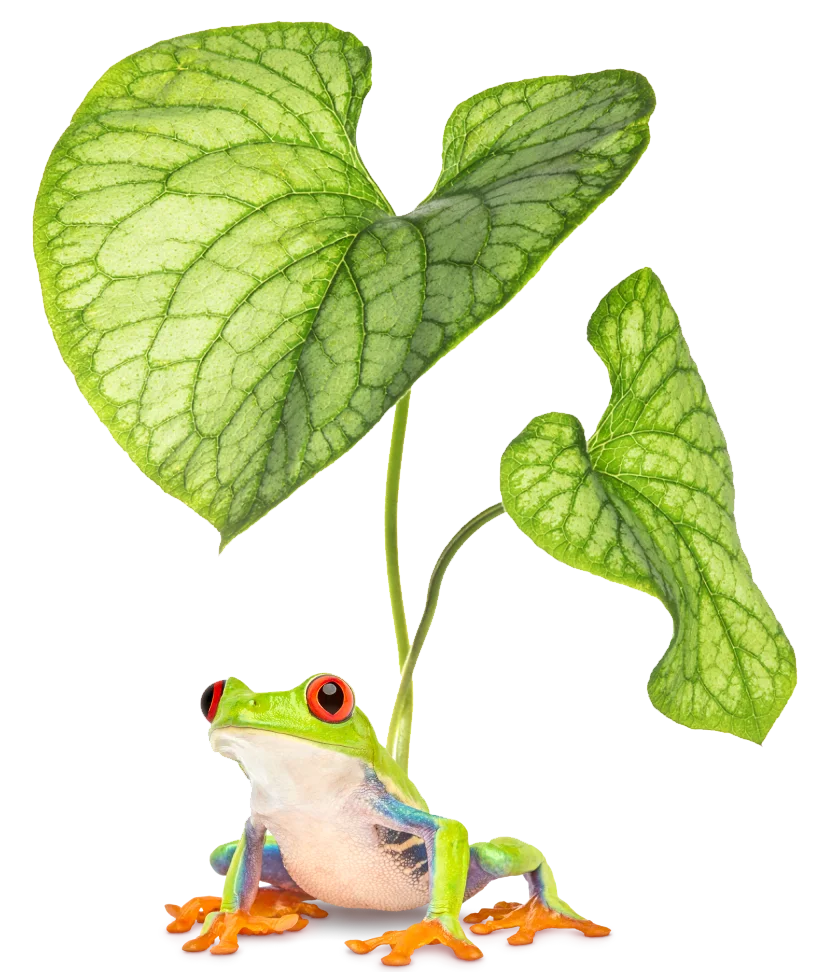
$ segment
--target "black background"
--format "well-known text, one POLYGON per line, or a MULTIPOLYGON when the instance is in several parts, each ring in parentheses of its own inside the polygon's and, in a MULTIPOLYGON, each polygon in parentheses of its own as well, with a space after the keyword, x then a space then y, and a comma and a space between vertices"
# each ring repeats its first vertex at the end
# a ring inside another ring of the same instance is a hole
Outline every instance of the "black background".
MULTIPOLYGON (((35 333, 38 382, 48 406, 48 445, 32 457, 36 547, 47 556, 48 608, 39 621, 44 636, 78 644, 75 664, 116 710, 106 721, 123 727, 99 741, 109 778, 99 784, 117 792, 124 826, 139 826, 139 845, 125 848, 143 890, 130 911, 156 917, 159 894, 190 895, 207 884, 206 851, 238 830, 248 790, 198 743, 200 682, 230 669, 268 689, 322 669, 354 674, 362 703, 381 720, 391 706, 392 635, 384 604, 382 540, 383 434, 330 471, 217 562, 214 539, 185 509, 136 478, 81 405, 42 330, 35 333)), ((668 279, 736 453, 737 514, 779 615, 792 622, 800 600, 791 539, 801 530, 796 477, 776 473, 793 446, 799 328, 781 300, 787 277, 770 248, 781 226, 759 192, 758 173, 740 163, 752 129, 744 82, 727 79, 724 98, 711 73, 666 60, 640 63, 666 105, 656 118, 656 146, 633 179, 554 258, 533 290, 418 384, 408 446, 409 478, 401 489, 401 558, 409 573, 410 617, 423 605, 424 572, 455 522, 496 501, 496 450, 539 408, 573 408, 589 423, 608 395, 607 381, 584 344, 584 316, 598 292, 635 265, 651 263, 668 279)), ((639 688, 663 643, 665 615, 655 602, 567 572, 526 547, 504 519, 455 563, 417 686, 417 779, 441 813, 464 818, 476 840, 492 831, 515 831, 543 841, 561 874, 561 892, 600 921, 636 913, 639 888, 655 899, 646 909, 688 899, 686 890, 654 891, 664 861, 722 847, 723 839, 707 822, 707 808, 733 800, 753 747, 720 736, 696 737, 655 717, 639 688), (671 843, 660 835, 670 817, 691 836, 671 843)), ((361 147, 397 207, 411 204, 439 163, 440 115, 474 90, 531 72, 590 71, 592 57, 641 56, 647 48, 597 44, 577 57, 561 55, 540 23, 473 23, 401 29, 391 17, 354 20, 343 10, 336 18, 377 44, 376 91, 361 130, 361 147)), ((161 28, 187 30, 189 24, 129 17, 93 35, 80 21, 50 21, 40 39, 52 81, 37 100, 37 152, 84 88, 121 48, 139 48, 161 28)), ((797 748, 796 702, 765 751, 779 757, 797 748)), ((529 957, 537 967, 567 951, 561 945, 529 957)), ((339 943, 332 943, 327 968, 338 968, 339 943)), ((749 864, 738 859, 739 892, 749 864)))

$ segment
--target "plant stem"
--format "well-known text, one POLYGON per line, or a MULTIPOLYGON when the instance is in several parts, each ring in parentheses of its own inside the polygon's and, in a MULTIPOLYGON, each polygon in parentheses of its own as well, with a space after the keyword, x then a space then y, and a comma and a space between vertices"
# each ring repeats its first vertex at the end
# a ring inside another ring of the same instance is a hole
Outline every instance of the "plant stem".
POLYGON ((504 512, 503 504, 498 503, 480 513, 461 528, 450 541, 440 556, 430 580, 425 608, 412 645, 403 664, 400 684, 389 728, 387 748, 406 773, 408 765, 412 710, 411 705, 412 679, 414 668, 434 617, 441 585, 446 570, 454 556, 467 539, 485 524, 504 512), (411 704, 405 704, 408 695, 411 704))
MULTIPOLYGON (((402 457, 408 417, 410 394, 408 393, 396 403, 386 481, 384 526, 385 530, 385 547, 389 592, 401 672, 410 651, 410 643, 403 601, 400 573, 398 543, 398 500, 402 457)), ((412 687, 410 682, 404 707, 408 712, 410 724, 412 709, 412 687)))

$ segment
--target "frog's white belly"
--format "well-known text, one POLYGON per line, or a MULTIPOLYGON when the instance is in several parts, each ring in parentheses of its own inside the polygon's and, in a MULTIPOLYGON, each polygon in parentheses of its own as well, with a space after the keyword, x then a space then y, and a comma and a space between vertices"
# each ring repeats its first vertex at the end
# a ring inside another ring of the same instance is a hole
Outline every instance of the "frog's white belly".
POLYGON ((388 843, 380 836, 391 823, 377 815, 365 795, 365 766, 358 758, 339 753, 299 738, 265 730, 228 728, 213 731, 212 748, 242 764, 252 784, 251 813, 277 840, 287 872, 302 889, 314 897, 342 907, 400 910, 424 906, 429 900, 429 881, 425 862, 412 860, 404 851, 414 841, 388 843))
POLYGON ((428 874, 404 868, 393 859, 392 852, 379 843, 373 824, 358 828, 342 825, 336 818, 296 819, 284 814, 262 818, 278 842, 286 869, 299 886, 314 897, 342 907, 376 909, 394 911, 420 907, 428 903, 429 896, 428 874))

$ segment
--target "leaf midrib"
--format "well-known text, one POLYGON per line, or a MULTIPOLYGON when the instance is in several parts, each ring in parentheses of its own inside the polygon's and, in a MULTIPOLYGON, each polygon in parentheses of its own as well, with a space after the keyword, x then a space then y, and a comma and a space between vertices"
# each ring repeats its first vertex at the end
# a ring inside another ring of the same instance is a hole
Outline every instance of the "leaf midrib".
MULTIPOLYGON (((256 286, 233 310, 226 318, 215 337, 198 361, 198 366, 193 377, 192 416, 194 430, 204 439, 219 439, 234 419, 234 413, 217 433, 207 433, 199 429, 197 420, 194 414, 194 391, 197 385, 203 365, 208 354, 219 340, 224 340, 223 332, 240 308, 264 286, 278 275, 283 275, 286 268, 280 268, 264 280, 259 282, 256 286)), ((301 256, 287 266, 291 268, 319 253, 338 244, 348 237, 344 236, 301 256)), ((254 345, 245 350, 251 351, 267 340, 286 323, 311 312, 311 308, 281 320, 276 328, 254 345)), ((334 278, 334 274, 328 282, 322 298, 317 307, 306 337, 301 341, 301 346, 305 345, 308 336, 314 326, 314 321, 334 278)), ((292 348, 274 362, 267 370, 267 374, 296 349, 292 348)), ((254 386, 243 398, 244 404, 253 395, 262 378, 254 386)), ((289 388, 280 402, 285 402, 288 397, 289 388)), ((236 354, 240 354, 231 344, 227 342, 236 354)), ((335 271, 335 276, 341 264, 337 264, 335 271)))
MULTIPOLYGON (((310 399, 300 367, 303 351, 332 285, 337 278, 340 268, 345 265, 347 273, 358 295, 362 310, 361 317, 361 327, 362 337, 358 363, 358 381, 359 387, 362 374, 363 352, 367 335, 365 323, 365 311, 366 305, 348 261, 349 254, 356 239, 379 221, 374 221, 353 237, 334 273, 331 277, 314 313, 307 335, 302 343, 296 366, 290 378, 289 385, 283 398, 284 407, 296 378, 301 382, 308 403, 310 399)), ((265 467, 257 479, 254 497, 249 506, 249 512, 240 525, 240 530, 234 530, 228 535, 224 535, 224 543, 255 522, 249 516, 259 499, 260 486, 264 475, 265 467)), ((425 239, 419 228, 411 221, 403 217, 387 216, 386 218, 396 219, 414 227, 420 239, 424 256, 424 267, 422 273, 424 280, 428 258, 425 239)), ((322 426, 315 426, 307 412, 307 420, 312 432, 321 432, 324 427, 336 419, 332 418, 322 426)), ((304 466, 304 456, 308 441, 304 446, 300 461, 300 472, 297 478, 300 482, 304 466)), ((414 331, 410 336, 404 339, 408 348, 414 336, 414 331)), ((418 319, 418 324, 422 322, 423 300, 421 300, 421 308, 418 319)), ((350 441, 344 452, 348 450, 354 443, 350 441)), ((349 436, 341 429, 342 433, 348 441, 349 436)), ((270 455, 274 439, 269 447, 270 455)), ((424 282, 424 296, 427 289, 424 282)), ((336 418, 342 413, 338 412, 336 418)), ((343 408, 349 407, 348 403, 343 408)))

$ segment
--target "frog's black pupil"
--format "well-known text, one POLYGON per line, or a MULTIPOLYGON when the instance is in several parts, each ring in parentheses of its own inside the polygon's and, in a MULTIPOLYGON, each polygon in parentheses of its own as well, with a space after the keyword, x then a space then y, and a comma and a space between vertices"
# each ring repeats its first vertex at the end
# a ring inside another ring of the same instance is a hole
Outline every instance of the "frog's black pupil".
POLYGON ((200 706, 204 717, 208 718, 208 714, 213 700, 215 688, 215 684, 212 682, 202 694, 200 702, 200 706))
POLYGON ((331 715, 336 714, 340 709, 344 703, 345 698, 344 693, 340 685, 334 682, 327 682, 321 687, 318 699, 321 707, 331 715))

